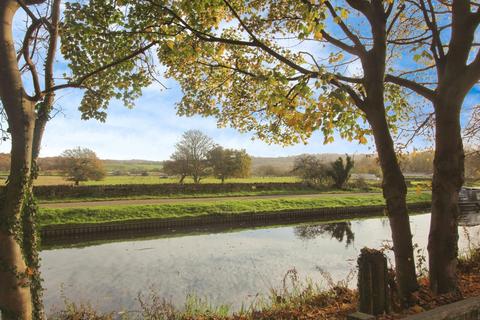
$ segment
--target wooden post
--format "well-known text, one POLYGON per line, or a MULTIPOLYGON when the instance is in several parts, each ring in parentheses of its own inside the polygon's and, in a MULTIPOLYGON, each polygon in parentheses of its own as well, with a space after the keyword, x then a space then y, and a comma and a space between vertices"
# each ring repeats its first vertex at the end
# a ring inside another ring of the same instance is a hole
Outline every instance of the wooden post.
POLYGON ((390 312, 390 304, 388 282, 387 260, 385 255, 381 252, 375 249, 363 248, 358 259, 358 267, 359 271, 358 280, 359 304, 359 311, 366 314, 377 315, 390 312))

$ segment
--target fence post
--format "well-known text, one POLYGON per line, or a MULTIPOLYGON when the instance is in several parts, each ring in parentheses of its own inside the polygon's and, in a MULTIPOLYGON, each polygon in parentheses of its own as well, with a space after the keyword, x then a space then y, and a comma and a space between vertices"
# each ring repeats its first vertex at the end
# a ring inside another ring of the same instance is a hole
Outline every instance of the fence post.
POLYGON ((359 270, 358 279, 359 307, 360 312, 373 315, 377 315, 390 312, 390 303, 388 281, 388 272, 386 256, 381 252, 375 249, 363 248, 357 261, 359 270))

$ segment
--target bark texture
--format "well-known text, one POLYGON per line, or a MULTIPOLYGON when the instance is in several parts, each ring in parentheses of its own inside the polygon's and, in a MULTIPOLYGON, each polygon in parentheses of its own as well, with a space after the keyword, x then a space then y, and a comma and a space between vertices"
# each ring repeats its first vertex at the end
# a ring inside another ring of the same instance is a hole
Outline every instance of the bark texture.
POLYGON ((411 295, 418 287, 413 253, 412 236, 406 200, 407 190, 405 180, 400 168, 395 150, 393 141, 387 121, 384 96, 385 89, 384 84, 386 65, 386 41, 387 37, 386 26, 386 16, 382 5, 378 1, 374 1, 370 18, 374 43, 373 47, 362 58, 365 79, 364 84, 366 91, 366 95, 364 111, 371 126, 383 176, 382 187, 387 206, 387 212, 392 233, 393 248, 395 259, 395 269, 399 293, 403 305, 408 305, 411 295))
POLYGON ((457 291, 457 280, 456 273, 458 249, 458 227, 457 220, 459 212, 458 199, 458 193, 464 181, 464 154, 459 117, 461 103, 445 96, 445 99, 440 98, 435 102, 436 118, 436 146, 434 160, 434 171, 432 187, 432 212, 428 246, 429 258, 429 272, 431 286, 434 292, 441 293, 457 291))
POLYGON ((35 123, 35 104, 28 96, 24 90, 17 61, 12 32, 12 24, 13 18, 19 6, 17 1, 9 0, 3 0, 0 4, 0 97, 7 116, 12 143, 11 154, 11 168, 5 191, 1 196, 0 207, 0 308, 3 319, 32 319, 32 308, 30 288, 30 279, 31 271, 27 266, 23 255, 21 214, 23 209, 31 175, 33 138, 35 123))

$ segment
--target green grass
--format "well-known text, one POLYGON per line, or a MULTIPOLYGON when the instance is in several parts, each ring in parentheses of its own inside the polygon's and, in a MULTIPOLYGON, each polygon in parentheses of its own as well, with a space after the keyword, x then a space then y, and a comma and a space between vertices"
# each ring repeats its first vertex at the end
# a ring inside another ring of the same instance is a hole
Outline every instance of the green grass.
MULTIPOLYGON (((299 199, 245 200, 236 201, 232 200, 224 201, 206 202, 190 204, 172 204, 129 206, 121 206, 86 208, 56 209, 41 208, 38 222, 40 226, 60 224, 93 223, 155 218, 160 219, 211 216, 221 216, 255 212, 272 212, 285 210, 306 209, 329 207, 340 207, 382 205, 384 201, 383 196, 371 195, 333 197, 323 197, 319 199, 299 199)), ((408 194, 408 202, 430 201, 430 194, 408 194)))
POLYGON ((43 204, 54 203, 88 202, 97 201, 124 200, 140 200, 163 199, 181 199, 204 198, 223 198, 228 197, 263 196, 276 195, 280 196, 287 195, 307 195, 324 194, 375 193, 380 193, 381 189, 377 188, 368 190, 352 189, 345 190, 341 189, 316 189, 312 188, 310 189, 289 190, 287 189, 250 191, 218 192, 214 193, 186 193, 162 195, 144 195, 108 197, 100 195, 92 197, 53 198, 46 199, 42 198, 38 198, 38 203, 45 203, 43 204))

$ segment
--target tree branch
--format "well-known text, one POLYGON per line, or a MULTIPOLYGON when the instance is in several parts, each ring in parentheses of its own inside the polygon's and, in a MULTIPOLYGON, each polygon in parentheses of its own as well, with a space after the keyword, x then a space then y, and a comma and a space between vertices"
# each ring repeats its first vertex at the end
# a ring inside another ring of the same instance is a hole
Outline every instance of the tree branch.
POLYGON ((432 90, 418 83, 411 80, 388 74, 387 74, 384 81, 396 84, 409 89, 413 91, 431 101, 435 99, 436 95, 435 91, 432 90))
POLYGON ((27 94, 28 100, 35 101, 39 99, 41 95, 41 91, 40 86, 38 74, 36 67, 31 58, 30 54, 30 50, 29 48, 33 33, 40 27, 42 23, 40 19, 35 19, 30 25, 25 33, 24 39, 22 45, 21 51, 22 55, 31 74, 35 93, 33 97, 27 94))
POLYGON ((266 45, 256 37, 254 33, 247 27, 239 15, 227 0, 223 0, 226 5, 238 21, 242 27, 252 38, 254 45, 262 49, 274 57, 278 60, 284 63, 293 69, 297 71, 306 75, 312 74, 316 72, 314 72, 303 67, 299 65, 282 55, 277 52, 270 47, 266 45))
POLYGON ((42 93, 45 94, 62 89, 69 88, 82 88, 85 81, 94 76, 110 68, 123 63, 145 52, 152 47, 159 43, 155 41, 147 45, 136 50, 130 54, 126 56, 105 65, 84 75, 74 82, 54 86, 50 88, 46 88, 42 93))
POLYGON ((348 28, 342 20, 337 14, 334 8, 328 0, 324 4, 326 5, 331 14, 338 23, 341 29, 354 44, 356 49, 361 53, 365 53, 366 52, 365 48, 358 37, 348 28))

